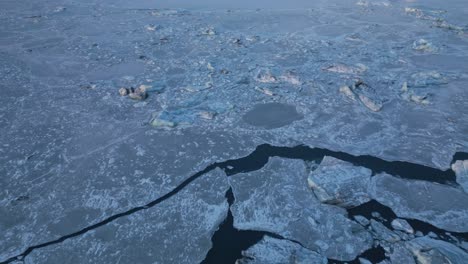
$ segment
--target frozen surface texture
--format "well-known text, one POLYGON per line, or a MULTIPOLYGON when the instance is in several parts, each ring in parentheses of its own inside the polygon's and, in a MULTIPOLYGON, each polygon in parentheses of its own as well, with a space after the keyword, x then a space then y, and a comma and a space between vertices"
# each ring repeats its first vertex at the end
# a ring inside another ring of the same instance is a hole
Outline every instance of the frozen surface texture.
POLYGON ((468 217, 468 194, 456 188, 423 181, 412 181, 400 179, 384 174, 373 177, 372 195, 374 199, 391 208, 400 217, 416 219, 426 222, 445 230, 457 232, 468 232, 468 221, 466 221, 468 217))
POLYGON ((218 169, 197 180, 191 185, 177 195, 152 208, 133 214, 125 219, 118 220, 75 239, 70 239, 63 243, 38 250, 25 258, 25 263, 178 263, 200 263, 205 257, 211 246, 211 237, 227 214, 228 206, 225 196, 228 186, 227 179, 222 171, 218 169))
POLYGON ((102 0, 55 0, 25 1, 1 0, 0 5, 0 181, 0 263, 23 259, 29 263, 201 263, 211 246, 210 237, 227 214, 225 193, 230 184, 235 197, 232 206, 234 227, 266 235, 261 240, 241 245, 260 262, 278 254, 280 259, 298 258, 305 261, 316 254, 332 260, 381 262, 418 256, 437 259, 441 255, 456 263, 467 247, 467 209, 468 93, 468 8, 465 0, 389 1, 304 0, 276 1, 102 0), (411 241, 434 247, 434 254, 407 248, 411 241), (406 250, 393 249, 397 243, 406 250))
POLYGON ((251 173, 239 174, 231 177, 230 181, 236 201, 232 207, 234 219, 234 226, 239 229, 250 230, 261 230, 278 234, 288 239, 297 241, 308 249, 314 250, 332 259, 347 261, 351 260, 372 246, 372 239, 369 233, 359 225, 347 218, 346 211, 338 207, 321 204, 307 186, 307 175, 305 163, 301 161, 276 158, 272 158, 265 168, 251 173))

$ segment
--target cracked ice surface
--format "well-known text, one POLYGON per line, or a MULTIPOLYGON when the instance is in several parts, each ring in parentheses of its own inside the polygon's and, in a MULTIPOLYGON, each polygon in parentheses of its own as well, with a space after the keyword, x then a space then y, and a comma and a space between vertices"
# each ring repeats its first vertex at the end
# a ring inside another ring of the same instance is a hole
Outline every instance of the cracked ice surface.
POLYGON ((289 241, 272 238, 266 235, 262 240, 242 253, 244 258, 238 261, 238 264, 262 264, 266 263, 275 264, 289 263, 306 264, 323 264, 328 263, 326 258, 313 251, 304 248, 299 245, 289 241))
MULTIPOLYGON (((174 188, 191 175, 216 161, 231 159, 249 154, 257 144, 293 145, 302 144, 336 150, 356 155, 367 154, 387 160, 402 160, 448 170, 454 152, 467 150, 468 108, 467 72, 468 42, 465 28, 467 11, 465 2, 457 0, 416 3, 394 1, 383 4, 363 1, 358 6, 352 1, 310 1, 311 8, 288 9, 273 8, 272 1, 262 1, 267 10, 196 10, 162 9, 151 1, 91 1, 47 0, 36 2, 4 0, 0 4, 0 151, 0 233, 0 261, 20 253, 27 247, 49 241, 81 229, 115 214, 155 200, 174 188), (148 100, 135 102, 119 96, 118 88, 141 85, 150 85, 148 100), (414 44, 426 43, 425 47, 415 49, 414 44), (339 92, 346 85, 345 94, 339 92), (150 127, 149 123, 164 127, 150 127)), ((339 234, 323 224, 333 224, 346 231, 350 224, 343 209, 318 204, 315 200, 308 204, 298 201, 295 196, 290 198, 292 208, 312 208, 318 226, 313 228, 322 250, 332 257, 342 251, 347 259, 361 250, 328 248, 329 238, 339 234)), ((454 220, 422 217, 422 220, 453 228, 454 220)), ((414 195, 405 191, 402 201, 414 195)), ((454 212, 444 204, 440 210, 454 212)))
POLYGON ((459 232, 468 232, 468 222, 466 221, 468 214, 468 194, 459 189, 452 187, 424 181, 408 180, 401 179, 385 174, 381 174, 372 178, 372 186, 369 188, 373 198, 383 204, 389 207, 400 217, 416 219, 429 223, 439 228, 450 231, 459 232))
MULTIPOLYGON (((167 193, 193 174, 218 160, 224 160, 248 151, 249 147, 241 143, 242 139, 234 139, 227 134, 205 134, 182 133, 178 135, 166 135, 138 129, 126 139, 108 143, 108 136, 119 138, 119 130, 105 129, 99 126, 100 132, 90 129, 84 132, 83 138, 73 139, 77 143, 67 144, 48 143, 50 150, 33 158, 24 165, 18 166, 19 158, 10 160, 3 169, 6 176, 4 187, 8 189, 2 196, 0 211, 0 222, 4 238, 0 244, 0 260, 19 253, 29 246, 45 242, 79 230, 113 215, 147 203, 167 193), (97 132, 102 135, 101 140, 92 144, 87 136, 93 134, 92 138, 98 137, 97 132), (91 153, 83 146, 88 144, 99 150, 91 153), (70 162, 64 160, 65 152, 70 162), (216 147, 222 143, 223 148, 216 147), (243 145, 244 150, 239 149, 243 145)), ((34 151, 40 147, 33 144, 24 148, 34 151)), ((18 147, 13 150, 25 151, 18 147)), ((67 132, 58 132, 61 136, 67 132)))
POLYGON ((221 223, 227 215, 228 205, 224 195, 229 187, 225 173, 219 169, 215 169, 197 180, 191 185, 173 197, 156 206, 119 219, 114 222, 98 228, 82 236, 67 240, 59 244, 36 250, 25 258, 25 263, 188 263, 200 263, 205 257, 211 246, 211 237, 221 223))
POLYGON ((334 206, 321 204, 307 186, 307 173, 304 161, 276 158, 272 158, 264 168, 257 171, 233 176, 229 178, 235 198, 235 202, 231 208, 234 218, 234 226, 239 229, 248 230, 261 230, 279 234, 285 238, 300 242, 304 247, 318 252, 328 258, 347 261, 353 260, 358 255, 372 246, 372 237, 364 228, 347 218, 346 210, 334 206))

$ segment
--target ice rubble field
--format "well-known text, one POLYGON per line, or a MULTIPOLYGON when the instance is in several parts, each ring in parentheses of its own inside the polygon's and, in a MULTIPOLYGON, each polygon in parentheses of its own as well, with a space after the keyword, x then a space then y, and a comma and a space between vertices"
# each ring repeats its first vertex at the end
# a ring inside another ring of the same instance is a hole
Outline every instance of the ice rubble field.
POLYGON ((149 1, 20 1, 4 0, 0 2, 0 187, 0 263, 235 263, 467 263, 468 257, 468 8, 463 1, 317 1, 293 8, 262 1, 256 9, 243 0, 237 8, 206 1, 215 8, 194 5, 183 9, 185 1, 153 3, 149 1))

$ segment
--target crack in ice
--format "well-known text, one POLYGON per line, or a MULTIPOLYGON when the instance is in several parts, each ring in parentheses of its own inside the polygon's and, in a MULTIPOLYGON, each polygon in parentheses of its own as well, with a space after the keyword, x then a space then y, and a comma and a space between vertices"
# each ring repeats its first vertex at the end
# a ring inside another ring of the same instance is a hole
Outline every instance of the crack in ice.
MULTIPOLYGON (((185 180, 171 191, 160 197, 142 206, 135 207, 127 211, 113 215, 99 222, 72 233, 53 240, 29 247, 22 253, 0 262, 0 264, 4 264, 23 259, 33 251, 41 248, 60 243, 68 239, 79 236, 105 225, 115 220, 155 206, 172 197, 191 183, 205 174, 216 168, 220 168, 224 170, 228 177, 238 173, 249 172, 258 170, 265 166, 270 157, 279 157, 295 159, 299 159, 307 161, 314 160, 320 160, 327 156, 331 156, 353 164, 371 169, 375 173, 385 172, 394 176, 398 175, 403 178, 416 179, 447 184, 456 185, 454 172, 448 169, 444 171, 418 164, 408 162, 396 161, 388 161, 368 155, 360 156, 354 156, 347 153, 318 148, 312 148, 307 146, 301 145, 294 147, 281 147, 264 144, 256 147, 254 151, 247 156, 242 158, 217 162, 196 173, 185 180)), ((262 231, 251 231, 254 232, 261 232, 262 236, 267 235, 279 239, 287 240, 297 244, 306 249, 300 242, 288 239, 276 234, 262 231)), ((454 155, 452 163, 468 154, 459 152, 454 155)))

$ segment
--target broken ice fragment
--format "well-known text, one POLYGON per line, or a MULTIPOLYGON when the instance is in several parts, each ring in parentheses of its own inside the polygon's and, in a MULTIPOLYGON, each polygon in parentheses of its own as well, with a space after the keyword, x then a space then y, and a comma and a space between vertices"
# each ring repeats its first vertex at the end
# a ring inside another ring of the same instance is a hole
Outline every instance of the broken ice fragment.
POLYGON ((158 118, 154 118, 150 123, 152 126, 157 127, 163 127, 172 128, 176 126, 176 124, 175 123, 170 121, 164 120, 158 118))
POLYGON ((349 98, 354 101, 356 101, 356 96, 349 86, 345 85, 339 88, 340 93, 344 94, 345 95, 349 98))
POLYGON ((406 246, 413 254, 418 263, 464 263, 468 260, 468 253, 459 248, 454 245, 447 242, 430 238, 426 236, 424 237, 416 238, 408 242, 407 242, 406 246))
POLYGON ((333 204, 347 208, 354 207, 369 201, 370 199, 367 190, 372 172, 367 168, 355 166, 350 163, 327 156, 325 156, 318 168, 310 173, 308 178, 308 182, 314 193, 319 200, 324 203, 333 204))
POLYGON ((213 120, 215 118, 216 114, 217 113, 207 111, 203 111, 199 113, 201 118, 204 119, 209 120, 213 120))
POLYGON ((127 88, 120 88, 119 90, 119 94, 122 96, 124 96, 128 95, 129 91, 127 88))
POLYGON ((146 30, 151 31, 155 31, 157 28, 157 26, 152 24, 146 25, 146 30))
POLYGON ((261 88, 257 86, 256 85, 255 90, 256 90, 260 92, 269 96, 273 96, 275 95, 270 89, 266 88, 261 88))
POLYGON ((367 67, 365 65, 361 64, 356 64, 356 66, 349 66, 342 64, 337 64, 333 65, 323 68, 323 70, 336 73, 347 74, 360 74, 364 73, 367 69, 367 67))
POLYGON ((402 179, 386 174, 380 174, 372 178, 370 191, 373 198, 379 202, 391 208, 398 217, 414 219, 424 221, 444 230, 456 232, 468 232, 468 223, 466 220, 468 216, 468 194, 456 188, 431 182, 415 180, 408 180, 402 179))
POLYGON ((356 215, 355 217, 354 215, 354 219, 360 224, 364 226, 368 226, 370 223, 370 221, 366 218, 365 217, 360 215, 356 215))
POLYGON ((143 100, 147 98, 146 88, 139 87, 135 89, 131 88, 130 91, 129 95, 128 93, 129 98, 136 100, 143 100))
POLYGON ((414 233, 414 230, 411 226, 406 220, 402 219, 395 219, 391 222, 391 226, 396 230, 398 230, 403 231, 407 233, 412 234, 414 233))
POLYGON ((429 99, 428 98, 431 94, 420 95, 410 94, 409 96, 409 100, 413 102, 426 105, 430 103, 429 99))
POLYGON ((438 50, 431 44, 431 43, 424 39, 419 39, 413 43, 413 49, 418 51, 429 52, 433 52, 438 50))
POLYGON ((293 263, 300 264, 327 264, 327 258, 313 251, 302 247, 298 244, 285 240, 276 239, 268 236, 265 236, 262 240, 253 246, 242 252, 243 258, 237 261, 236 264, 267 264, 265 263, 274 264, 293 263))
POLYGON ((208 28, 203 28, 201 31, 201 32, 203 35, 207 35, 211 36, 216 34, 216 33, 213 27, 206 27, 208 28))
POLYGON ((404 82, 402 86, 401 91, 405 93, 408 92, 408 86, 407 82, 404 82))
POLYGON ((451 166, 452 169, 455 173, 456 177, 456 181, 463 189, 467 194, 468 192, 468 160, 458 160, 451 166))
POLYGON ((273 83, 277 81, 277 78, 269 72, 268 71, 264 72, 263 71, 259 71, 255 78, 256 80, 257 81, 263 83, 273 83))
POLYGON ((362 94, 359 94, 359 98, 363 105, 367 107, 370 110, 374 112, 377 112, 381 110, 382 108, 382 104, 378 102, 374 101, 368 97, 362 94))
POLYGON ((399 241, 400 241, 400 237, 396 234, 394 233, 386 227, 381 223, 371 218, 370 223, 371 227, 375 234, 375 235, 378 239, 386 241, 392 243, 399 241))

